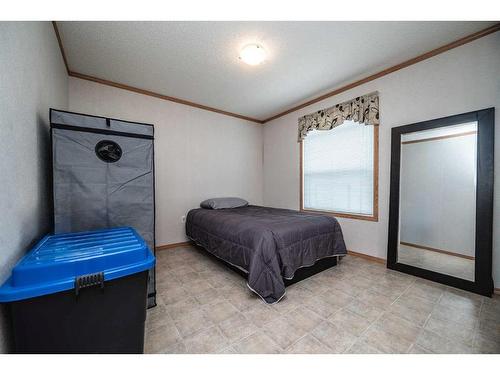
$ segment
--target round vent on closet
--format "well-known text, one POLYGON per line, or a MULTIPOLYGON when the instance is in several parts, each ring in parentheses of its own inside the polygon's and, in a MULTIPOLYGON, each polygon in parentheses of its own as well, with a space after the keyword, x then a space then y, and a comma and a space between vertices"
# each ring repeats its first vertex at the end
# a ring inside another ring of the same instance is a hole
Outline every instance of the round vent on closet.
POLYGON ((121 158, 122 154, 122 150, 120 146, 116 142, 108 140, 102 140, 96 144, 95 148, 95 152, 98 158, 103 161, 109 163, 117 162, 121 158))

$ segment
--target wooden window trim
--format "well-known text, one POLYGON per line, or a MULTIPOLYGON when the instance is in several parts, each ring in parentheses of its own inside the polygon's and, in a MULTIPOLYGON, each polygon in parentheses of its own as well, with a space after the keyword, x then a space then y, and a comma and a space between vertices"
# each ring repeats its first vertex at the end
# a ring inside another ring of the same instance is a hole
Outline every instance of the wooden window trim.
POLYGON ((419 139, 408 141, 402 141, 401 144, 410 144, 426 142, 433 141, 437 141, 452 138, 462 137, 470 135, 476 135, 478 131, 467 131, 469 132, 465 132, 447 135, 427 138, 419 139))
POLYGON ((373 159, 374 166, 373 171, 373 215, 362 215, 343 212, 309 209, 304 208, 304 177, 303 168, 304 164, 303 159, 303 141, 300 142, 299 152, 300 154, 300 182, 299 203, 300 211, 305 212, 324 214, 336 217, 369 221, 376 222, 379 220, 378 209, 379 163, 379 125, 374 126, 373 149, 374 154, 373 159))

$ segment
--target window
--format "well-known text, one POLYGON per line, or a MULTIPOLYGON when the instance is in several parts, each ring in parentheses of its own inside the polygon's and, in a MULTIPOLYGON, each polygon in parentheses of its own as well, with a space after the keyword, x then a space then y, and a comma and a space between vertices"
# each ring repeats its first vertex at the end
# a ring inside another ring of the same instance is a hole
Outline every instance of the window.
POLYGON ((328 212, 340 217, 356 218, 374 221, 378 221, 378 126, 360 124, 345 120, 343 124, 331 130, 316 130, 309 132, 301 144, 301 189, 301 209, 304 210, 328 212))

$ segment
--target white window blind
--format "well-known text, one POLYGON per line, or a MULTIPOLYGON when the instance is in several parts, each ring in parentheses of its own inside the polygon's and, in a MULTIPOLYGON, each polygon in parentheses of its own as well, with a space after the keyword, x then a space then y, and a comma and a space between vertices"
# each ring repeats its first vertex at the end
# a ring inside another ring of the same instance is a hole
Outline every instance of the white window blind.
POLYGON ((361 215, 373 215, 374 163, 374 126, 345 121, 343 124, 331 130, 316 130, 309 132, 303 142, 303 203, 304 209, 309 209, 361 215))

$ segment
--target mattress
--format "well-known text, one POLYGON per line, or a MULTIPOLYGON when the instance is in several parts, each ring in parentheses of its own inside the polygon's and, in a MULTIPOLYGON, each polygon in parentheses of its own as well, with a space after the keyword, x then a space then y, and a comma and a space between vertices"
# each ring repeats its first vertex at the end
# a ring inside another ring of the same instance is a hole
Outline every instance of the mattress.
POLYGON ((277 303, 285 294, 284 279, 292 279, 296 270, 302 267, 312 266, 318 260, 329 257, 343 255, 347 253, 340 225, 334 217, 291 210, 249 205, 245 207, 215 210, 211 209, 194 209, 189 212, 186 219, 186 235, 217 257, 243 270, 248 274, 247 285, 267 303, 277 303))

